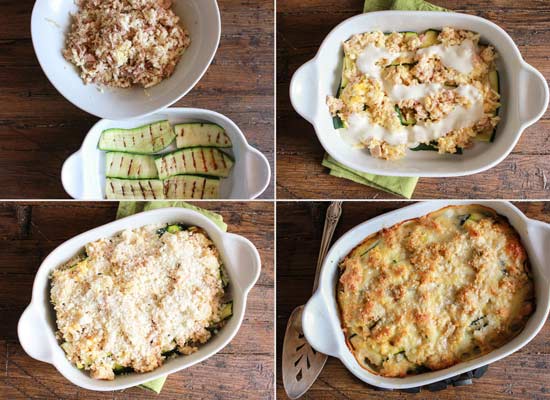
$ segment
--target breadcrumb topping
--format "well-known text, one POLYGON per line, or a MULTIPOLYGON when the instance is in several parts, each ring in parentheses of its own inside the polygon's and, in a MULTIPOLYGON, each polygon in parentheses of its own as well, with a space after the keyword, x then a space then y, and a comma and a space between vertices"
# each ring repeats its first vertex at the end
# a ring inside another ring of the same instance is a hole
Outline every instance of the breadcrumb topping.
POLYGON ((54 270, 51 277, 51 301, 54 306, 59 338, 69 360, 78 367, 89 371, 92 378, 113 380, 116 371, 131 369, 137 372, 151 371, 162 365, 169 351, 187 354, 197 351, 199 345, 207 342, 211 337, 210 327, 220 321, 223 295, 222 266, 218 252, 211 240, 200 229, 184 230, 175 233, 163 232, 159 224, 124 231, 114 237, 97 240, 86 245, 86 257, 68 263, 54 270))

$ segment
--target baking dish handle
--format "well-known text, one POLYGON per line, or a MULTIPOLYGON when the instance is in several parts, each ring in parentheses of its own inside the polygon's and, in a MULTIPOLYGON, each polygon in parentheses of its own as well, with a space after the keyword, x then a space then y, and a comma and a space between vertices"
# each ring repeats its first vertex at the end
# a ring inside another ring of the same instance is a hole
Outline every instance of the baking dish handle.
POLYGON ((313 124, 316 114, 316 102, 317 96, 315 92, 317 87, 317 69, 313 60, 310 60, 299 68, 293 75, 290 85, 290 98, 292 105, 298 114, 299 114, 309 122, 313 124))
POLYGON ((247 184, 248 186, 248 191, 246 199, 254 199, 262 194, 269 184, 271 177, 271 169, 268 160, 263 154, 251 146, 246 155, 245 160, 246 170, 249 171, 249 175, 247 184))
POLYGON ((542 74, 532 66, 524 62, 520 71, 519 82, 520 91, 519 96, 519 117, 521 122, 524 127, 530 126, 542 117, 548 107, 549 99, 549 89, 546 80, 542 74))
POLYGON ((232 254, 234 255, 235 265, 239 272, 236 276, 230 278, 237 281, 238 285, 242 288, 244 293, 247 293, 254 285, 258 279, 261 271, 261 258, 254 244, 244 237, 234 234, 228 233, 224 240, 232 250, 232 254))
POLYGON ((26 353, 33 358, 43 362, 52 363, 52 356, 51 349, 46 336, 48 329, 43 323, 41 319, 37 314, 32 304, 25 309, 18 322, 18 335, 20 343, 26 353))
POLYGON ((331 324, 329 311, 322 295, 317 291, 309 300, 304 307, 302 318, 302 328, 306 339, 311 346, 318 351, 324 354, 335 357, 339 357, 339 345, 337 339, 339 332, 333 332, 333 324, 331 324))
POLYGON ((543 268, 542 273, 550 283, 550 224, 540 221, 531 219, 528 229, 530 242, 535 252, 537 257, 543 268))
POLYGON ((61 176, 62 185, 67 193, 74 199, 81 199, 83 195, 84 182, 82 168, 82 163, 81 150, 71 155, 64 163, 62 167, 61 176))

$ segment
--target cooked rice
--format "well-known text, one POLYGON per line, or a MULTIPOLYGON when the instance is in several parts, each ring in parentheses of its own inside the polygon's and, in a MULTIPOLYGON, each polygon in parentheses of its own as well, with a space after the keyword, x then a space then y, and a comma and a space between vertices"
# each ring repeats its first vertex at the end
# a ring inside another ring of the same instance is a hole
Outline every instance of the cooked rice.
POLYGON ((172 0, 75 0, 80 9, 77 14, 73 15, 73 22, 66 41, 66 47, 63 53, 65 58, 79 68, 81 77, 86 84, 93 83, 112 87, 127 88, 136 85, 148 88, 159 83, 173 74, 175 67, 184 51, 191 44, 188 32, 179 24, 180 18, 171 10, 172 0))

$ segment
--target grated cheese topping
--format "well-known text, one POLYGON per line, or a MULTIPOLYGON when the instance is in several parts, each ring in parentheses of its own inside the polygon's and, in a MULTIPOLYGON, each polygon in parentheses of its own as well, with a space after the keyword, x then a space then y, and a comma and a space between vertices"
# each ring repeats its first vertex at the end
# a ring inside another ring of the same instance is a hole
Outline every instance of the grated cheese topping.
POLYGON ((138 372, 150 371, 162 365, 167 352, 177 351, 183 354, 190 354, 212 337, 208 328, 221 320, 222 299, 224 295, 222 262, 213 243, 201 230, 194 228, 173 233, 163 231, 161 225, 150 225, 139 228, 124 231, 114 237, 97 240, 86 245, 86 257, 74 265, 74 260, 54 270, 51 279, 51 300, 55 308, 59 337, 69 360, 80 368, 89 370, 92 378, 114 380, 116 370, 130 368, 138 372))

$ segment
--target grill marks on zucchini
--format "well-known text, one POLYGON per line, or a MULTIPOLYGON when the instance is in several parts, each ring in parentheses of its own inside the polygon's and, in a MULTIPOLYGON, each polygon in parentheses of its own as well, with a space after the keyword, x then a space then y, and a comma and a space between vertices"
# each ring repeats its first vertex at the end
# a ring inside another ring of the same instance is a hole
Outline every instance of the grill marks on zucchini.
POLYGON ((210 123, 187 123, 175 125, 174 129, 176 134, 176 144, 178 148, 203 147, 209 147, 228 148, 232 146, 231 140, 230 139, 223 128, 218 125, 210 123))
POLYGON ((206 199, 214 199, 219 198, 220 179, 214 178, 190 175, 178 175, 170 178, 164 181, 166 198, 206 199))
POLYGON ((215 148, 191 148, 176 151, 165 155, 159 156, 155 161, 161 180, 175 175, 190 174, 196 174, 219 177, 227 177, 234 163, 232 159, 227 154, 215 148))
POLYGON ((165 199, 163 183, 161 180, 153 179, 136 180, 112 178, 107 178, 106 183, 106 198, 111 199, 134 200, 165 199))
POLYGON ((131 129, 127 129, 115 128, 106 130, 102 132, 98 146, 99 149, 105 151, 112 151, 127 152, 139 154, 153 154, 166 148, 174 141, 175 135, 169 122, 167 121, 160 121, 151 124, 131 129))
POLYGON ((126 200, 171 199, 214 199, 220 197, 220 178, 228 177, 234 163, 233 158, 218 149, 232 147, 231 140, 222 127, 212 123, 187 123, 175 125, 175 132, 168 121, 160 121, 133 129, 108 129, 102 133, 98 146, 100 150, 109 151, 106 155, 106 198, 126 200), (153 154, 165 149, 175 140, 179 150, 166 154, 154 156, 153 154))
POLYGON ((106 176, 110 178, 133 179, 145 179, 158 178, 158 174, 153 156, 114 152, 110 152, 106 154, 106 176))

